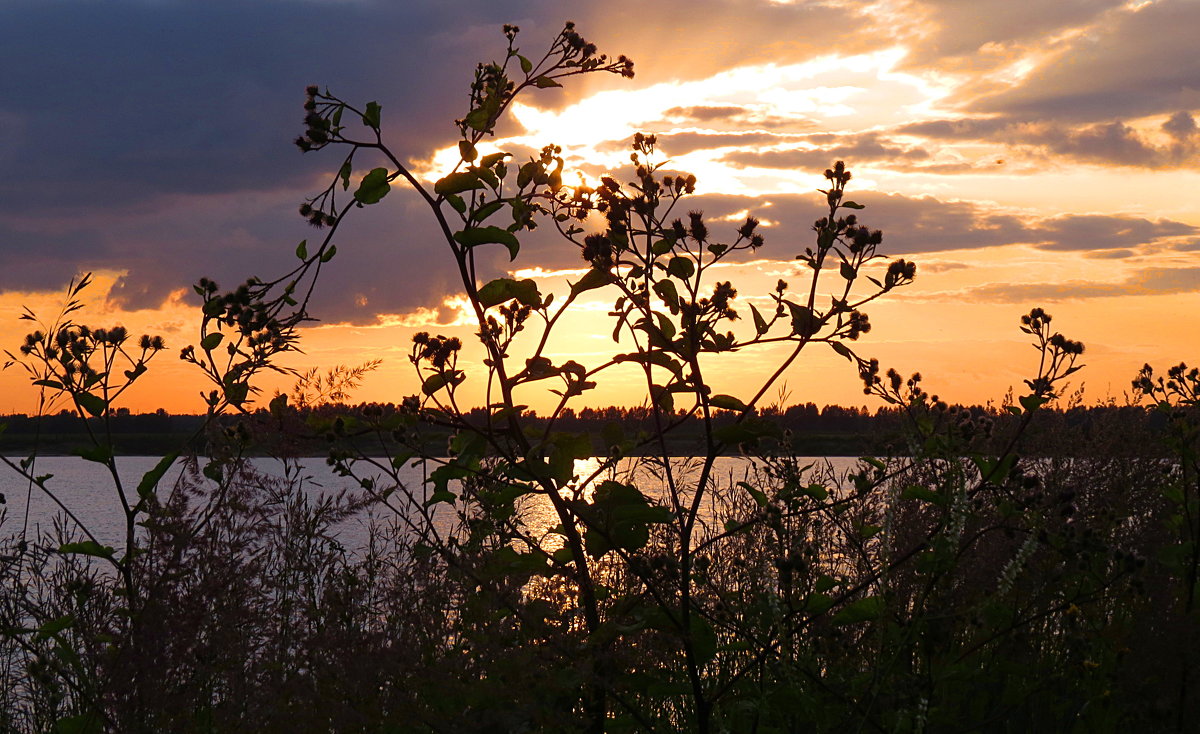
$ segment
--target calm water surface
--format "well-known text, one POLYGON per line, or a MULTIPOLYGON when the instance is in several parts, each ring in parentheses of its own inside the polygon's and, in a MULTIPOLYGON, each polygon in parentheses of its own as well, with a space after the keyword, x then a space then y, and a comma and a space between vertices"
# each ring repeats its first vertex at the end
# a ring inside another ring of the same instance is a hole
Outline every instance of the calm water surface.
MULTIPOLYGON (((111 477, 101 466, 78 457, 51 456, 38 458, 33 474, 52 474, 46 485, 91 531, 101 543, 120 548, 124 538, 124 517, 111 477)), ((20 534, 25 527, 30 538, 50 530, 61 512, 55 502, 36 486, 30 489, 28 482, 6 467, 0 467, 0 492, 8 502, 0 507, 0 537, 20 534)), ((336 476, 320 457, 298 459, 299 475, 305 479, 302 485, 311 497, 360 489, 353 479, 336 476)), ((160 457, 122 457, 118 459, 119 476, 129 495, 134 496, 141 477, 158 463, 160 457)), ((365 512, 337 526, 337 538, 350 550, 361 548, 367 536, 369 518, 365 512)), ((752 467, 750 460, 739 457, 717 458, 715 469, 721 485, 730 485, 743 478, 752 467)), ((537 497, 523 509, 526 521, 534 530, 547 529, 558 523, 545 497, 537 497)), ((265 475, 282 478, 286 472, 282 461, 264 458, 251 460, 253 467, 265 475)), ((828 462, 839 475, 854 467, 856 459, 845 457, 819 458, 813 457, 803 462, 828 462)), ((664 495, 660 482, 642 472, 635 475, 642 490, 652 497, 664 495)), ((160 495, 165 494, 180 477, 183 463, 179 462, 168 471, 159 484, 160 495)), ((421 468, 406 467, 400 478, 414 487, 421 485, 421 468)), ((576 473, 587 477, 599 466, 595 459, 576 462, 576 473)))

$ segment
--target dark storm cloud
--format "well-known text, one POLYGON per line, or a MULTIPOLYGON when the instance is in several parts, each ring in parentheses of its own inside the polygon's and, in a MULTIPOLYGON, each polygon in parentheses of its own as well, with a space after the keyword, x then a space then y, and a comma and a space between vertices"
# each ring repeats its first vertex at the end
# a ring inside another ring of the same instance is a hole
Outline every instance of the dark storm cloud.
MULTIPOLYGON (((1134 12, 1112 13, 1099 27, 1072 40, 1067 51, 1033 72, 1017 86, 975 101, 969 107, 980 112, 997 113, 1029 119, 1054 119, 1087 122, 1109 121, 1117 114, 1130 118, 1200 108, 1200 55, 1195 52, 1196 30, 1200 25, 1200 4, 1191 0, 1158 0, 1134 12)), ((1059 3, 1011 4, 1010 16, 1023 15, 1032 8, 1053 8, 1059 3)), ((1101 7, 1105 4, 1081 0, 1079 4, 1101 7)))
POLYGON ((821 169, 834 160, 911 162, 927 159, 930 154, 922 148, 899 146, 875 133, 865 133, 842 137, 825 134, 805 138, 821 147, 801 149, 758 151, 739 151, 728 154, 722 159, 736 165, 788 169, 821 169))
POLYGON ((664 112, 665 116, 672 119, 681 119, 705 122, 714 121, 740 120, 747 115, 747 108, 740 106, 724 105, 726 106, 698 106, 670 108, 664 112))
MULTIPOLYGON (((386 135, 399 155, 420 158, 457 137, 452 120, 461 115, 472 67, 503 52, 502 23, 520 23, 530 49, 548 42, 566 19, 550 0, 437 3, 263 1, 55 2, 12 0, 0 6, 0 68, 5 69, 0 108, 0 289, 57 288, 80 269, 128 270, 112 297, 130 307, 151 307, 204 274, 231 285, 252 274, 267 277, 284 270, 297 241, 313 234, 296 215, 296 205, 318 190, 340 161, 334 151, 301 155, 290 141, 302 131, 303 86, 317 82, 352 102, 381 101, 386 135)), ((338 267, 328 268, 329 290, 318 292, 331 314, 362 313, 353 303, 365 297, 372 308, 401 310, 438 303, 447 292, 445 259, 428 252, 428 213, 386 201, 391 218, 368 215, 347 230, 338 267)), ((539 93, 539 102, 579 93, 570 88, 539 93)), ((608 40, 579 27, 608 51, 608 40)), ((380 165, 361 155, 359 164, 380 165)))
POLYGON ((989 118, 968 118, 956 120, 936 120, 909 124, 897 128, 896 133, 936 139, 965 141, 970 140, 1030 147, 1051 156, 1082 162, 1150 168, 1200 167, 1200 132, 1190 112, 1178 111, 1160 126, 1159 131, 1166 142, 1158 143, 1120 121, 1096 124, 1071 126, 1048 122, 1027 122, 1011 119, 989 118))
POLYGON ((1068 215, 1043 221, 1032 230, 1044 238, 1034 244, 1047 249, 1064 250, 1106 250, 1123 248, 1196 233, 1196 227, 1176 221, 1164 220, 1153 221, 1137 217, 1098 215, 1068 215))
POLYGON ((1122 5, 1125 0, 1058 0, 1054 2, 1020 3, 1009 0, 917 0, 911 6, 923 16, 923 39, 909 59, 910 63, 924 64, 948 57, 962 57, 974 54, 987 44, 1007 45, 1038 40, 1066 29, 1092 22, 1109 10, 1122 5))
MULTIPOLYGON (((1068 215, 1046 218, 1029 218, 1000 213, 976 203, 963 201, 943 201, 930 197, 913 198, 895 194, 850 191, 849 196, 867 207, 856 214, 863 225, 884 231, 883 253, 888 256, 904 256, 953 250, 1013 245, 1029 245, 1045 249, 1090 252, 1130 249, 1145 245, 1174 244, 1178 238, 1196 235, 1200 228, 1173 220, 1155 220, 1123 215, 1068 215)), ((768 244, 758 257, 788 259, 812 244, 812 222, 827 211, 819 195, 774 195, 760 198, 706 194, 686 203, 688 209, 702 210, 707 218, 715 219, 744 210, 775 223, 761 230, 768 244)), ((720 233, 719 225, 709 228, 720 233)), ((737 225, 729 225, 730 233, 737 225)))
POLYGON ((1200 267, 1180 268, 1146 268, 1117 283, 1099 283, 1086 281, 1042 282, 1015 284, 995 283, 946 294, 930 294, 930 298, 946 297, 965 298, 974 301, 987 301, 1003 303, 1016 303, 1077 300, 1110 297, 1122 297, 1141 295, 1168 295, 1200 291, 1200 267))

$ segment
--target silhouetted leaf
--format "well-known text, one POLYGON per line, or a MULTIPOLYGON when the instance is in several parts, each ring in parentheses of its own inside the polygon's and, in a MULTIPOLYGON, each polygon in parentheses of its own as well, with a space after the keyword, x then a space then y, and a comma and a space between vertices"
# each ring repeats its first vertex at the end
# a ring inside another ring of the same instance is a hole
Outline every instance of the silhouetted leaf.
POLYGON ((108 402, 104 399, 90 393, 82 392, 74 395, 76 401, 87 412, 96 417, 102 416, 108 408, 108 402))
POLYGON ((1019 397, 1019 402, 1026 412, 1032 412, 1049 402, 1049 398, 1041 397, 1034 395, 1028 395, 1019 397))
POLYGON ((483 308, 489 308, 514 299, 525 305, 536 307, 541 306, 541 298, 536 284, 531 278, 519 281, 507 278, 499 278, 489 282, 478 290, 478 300, 483 308))
POLYGON ((503 244, 508 248, 510 255, 510 260, 514 259, 518 253, 520 245, 518 240, 514 234, 504 229, 492 226, 465 229, 453 235, 454 239, 466 247, 473 247, 485 244, 503 244))
POLYGON ((363 123, 369 127, 379 129, 381 122, 381 107, 375 100, 367 103, 365 111, 363 115, 363 123))
POLYGON ((835 625, 849 625, 877 619, 882 615, 885 609, 885 604, 883 598, 878 596, 871 596, 853 602, 835 613, 831 619, 831 623, 835 625))
POLYGON ((901 494, 901 497, 905 499, 917 499, 941 506, 946 505, 948 501, 947 497, 932 490, 918 485, 908 485, 901 494))
POLYGON ((75 616, 67 614, 48 621, 39 626, 36 631, 35 639, 47 639, 73 626, 75 622, 75 616))
POLYGON ((226 386, 224 391, 226 399, 231 405, 238 406, 245 402, 249 393, 249 385, 244 382, 236 382, 226 386))
POLYGON ((735 397, 724 394, 713 395, 709 399, 709 404, 714 407, 728 410, 743 411, 748 407, 741 401, 735 397))
POLYGON ((642 364, 655 365, 666 368, 676 375, 682 374, 683 365, 663 351, 646 351, 615 355, 614 362, 633 362, 642 364))
POLYGON ((685 281, 694 274, 695 270, 694 264, 690 258, 680 256, 672 258, 667 265, 667 271, 672 275, 685 281))
POLYGON ((441 389, 449 385, 459 385, 465 378, 465 374, 459 370, 452 373, 439 373, 432 375, 424 380, 422 386, 422 391, 427 395, 431 395, 441 389))
POLYGON ((607 271, 596 269, 591 269, 578 281, 571 286, 572 294, 576 295, 583 292, 608 285, 614 281, 612 274, 607 271))
POLYGON ((792 334, 804 337, 809 337, 815 334, 819 330, 820 324, 818 319, 808 307, 800 305, 790 301, 784 301, 791 313, 792 327, 792 334))
POLYGON ((754 305, 750 304, 754 325, 755 325, 756 335, 764 335, 768 330, 768 324, 754 305))
POLYGON ((113 457, 112 447, 104 444, 93 446, 73 449, 72 453, 88 461, 107 465, 113 457))
POLYGON ((178 457, 178 452, 173 452, 163 457, 151 470, 144 474, 139 483, 137 490, 139 497, 145 499, 153 493, 158 483, 167 471, 173 464, 178 457))
POLYGON ((390 185, 388 179, 388 170, 384 168, 375 168, 366 174, 354 194, 354 199, 363 204, 375 204, 390 192, 390 185))
POLYGON ((200 345, 203 350, 209 351, 217 347, 221 343, 224 338, 224 334, 217 332, 208 335, 201 340, 200 345))
POLYGON ((767 495, 762 491, 743 481, 741 481, 736 484, 749 493, 759 507, 765 507, 768 503, 767 495))
POLYGON ((71 554, 84 555, 103 558, 112 558, 114 554, 114 549, 108 546, 103 546, 96 542, 91 540, 68 543, 60 545, 58 552, 62 554, 71 554))

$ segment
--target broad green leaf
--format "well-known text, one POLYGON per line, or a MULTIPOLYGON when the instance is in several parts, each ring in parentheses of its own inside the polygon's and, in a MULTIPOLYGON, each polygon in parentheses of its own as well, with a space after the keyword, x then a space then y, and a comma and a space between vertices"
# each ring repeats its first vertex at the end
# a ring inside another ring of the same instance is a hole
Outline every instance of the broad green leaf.
POLYGON ((431 494, 424 504, 425 507, 429 507, 435 504, 443 502, 451 504, 454 503, 457 497, 454 493, 444 489, 442 490, 437 490, 431 494))
POLYGON ((1049 398, 1041 397, 1034 395, 1028 395, 1019 397, 1019 402, 1026 412, 1032 412, 1049 402, 1049 398))
POLYGON ((674 281, 670 280, 661 280, 654 284, 653 289, 667 305, 670 309, 672 313, 677 313, 679 309, 679 296, 674 281))
POLYGON ((562 85, 550 77, 544 76, 540 76, 534 80, 534 85, 538 88, 544 88, 561 87, 562 85))
POLYGON ((829 495, 828 489, 819 484, 813 483, 800 490, 805 494, 814 499, 821 501, 825 500, 829 495))
POLYGON ((675 336, 677 332, 674 322, 664 314, 657 312, 653 312, 659 328, 665 338, 669 340, 675 336))
POLYGON ((633 362, 641 364, 655 365, 666 368, 676 375, 682 374, 683 366, 679 361, 662 351, 646 351, 618 355, 614 356, 614 362, 633 362))
POLYGON ((481 107, 470 111, 463 120, 468 126, 477 131, 483 132, 487 129, 490 121, 490 115, 487 109, 481 107))
POLYGON ((354 194, 354 199, 362 204, 375 204, 390 192, 390 185, 388 179, 388 170, 384 168, 375 168, 366 174, 354 194))
POLYGON ((514 259, 518 253, 520 245, 519 241, 513 233, 501 228, 492 226, 465 229, 452 235, 456 241, 467 247, 474 247, 485 244, 503 244, 508 248, 510 255, 510 260, 514 259))
POLYGON ((106 546, 102 546, 96 542, 91 540, 62 544, 57 551, 62 554, 74 554, 91 556, 103 558, 112 558, 114 554, 113 548, 106 546))
POLYGON ((671 259, 667 266, 667 271, 672 275, 685 281, 694 274, 695 270, 694 264, 690 258, 679 256, 671 259))
POLYGON ((748 492, 757 504, 761 507, 765 507, 768 503, 767 495, 762 491, 743 481, 739 481, 737 485, 748 492))
POLYGON ((210 351, 218 346, 224 340, 224 334, 217 332, 208 335, 201 340, 200 345, 203 350, 210 351))
POLYGON ((831 348, 838 354, 846 358, 847 360, 854 361, 854 356, 852 351, 842 343, 838 342, 830 342, 831 348))
POLYGON ((514 299, 525 305, 538 308, 542 302, 536 283, 531 278, 519 281, 507 278, 499 278, 489 282, 478 290, 478 298, 481 306, 486 309, 514 299))
POLYGON ((47 639, 73 626, 76 620, 73 615, 67 614, 48 621, 39 626, 36 631, 36 639, 47 639))
POLYGON ((335 244, 330 244, 321 255, 320 260, 321 263, 326 263, 333 259, 337 252, 337 248, 335 244))
POLYGON ((531 61, 523 55, 517 54, 517 58, 523 73, 528 74, 532 71, 533 65, 531 61))
POLYGON ((756 335, 764 335, 768 330, 768 324, 758 310, 753 304, 750 304, 754 325, 755 325, 756 335))
POLYGON ((748 408, 744 403, 735 397, 724 394, 713 395, 709 399, 709 404, 714 407, 729 410, 740 411, 744 411, 748 408))
POLYGON ((486 219, 499 210, 507 203, 505 200, 493 200, 474 210, 471 215, 471 219, 476 222, 481 222, 486 219))
POLYGON ((458 143, 458 145, 460 156, 464 161, 474 161, 477 156, 477 152, 475 147, 469 140, 463 140, 458 143))
POLYGON ((103 415, 108 408, 108 402, 104 399, 90 393, 82 392, 74 395, 76 401, 82 408, 95 417, 99 417, 103 415))
POLYGON ((814 314, 812 310, 805 306, 800 305, 790 301, 784 301, 791 311, 792 323, 792 333, 804 337, 808 337, 813 335, 820 329, 820 323, 814 314))
POLYGON ((511 154, 504 152, 497 152, 485 156, 480 160, 479 167, 485 169, 493 168, 498 162, 511 155, 511 154))
POLYGON ((162 478, 166 472, 173 464, 178 457, 178 452, 173 452, 163 457, 151 470, 144 474, 138 485, 137 490, 139 497, 145 499, 153 493, 158 483, 162 478))
POLYGON ((443 197, 485 187, 477 172, 472 170, 451 173, 435 182, 435 192, 443 197))
POLYGON ((827 594, 818 591, 813 593, 808 594, 805 599, 805 609, 809 615, 814 617, 823 614, 831 608, 834 604, 834 600, 827 594))
POLYGON ((576 295, 580 293, 607 285, 613 282, 614 278, 610 272, 597 269, 591 269, 578 281, 571 286, 572 295, 576 295))
POLYGON ((840 274, 842 278, 848 281, 854 280, 857 276, 857 270, 847 262, 842 262, 840 265, 840 274))
POLYGON ((107 465, 113 457, 112 447, 108 445, 95 445, 97 446, 84 447, 75 449, 71 452, 87 461, 107 465))
POLYGON ((423 381, 422 388, 423 393, 430 396, 448 385, 459 385, 465 378, 465 374, 460 371, 456 371, 452 374, 446 373, 438 373, 430 376, 423 381))
POLYGON ((917 499, 941 506, 947 504, 948 498, 944 495, 925 487, 917 485, 908 485, 901 494, 901 497, 905 499, 917 499))
POLYGON ((873 596, 857 600, 839 610, 831 619, 831 623, 835 625, 849 625, 878 619, 883 613, 885 609, 885 604, 883 598, 878 596, 873 596))
POLYGON ((55 721, 50 734, 101 734, 104 730, 101 718, 95 714, 79 714, 79 715, 63 717, 55 721))
POLYGON ((864 209, 866 206, 853 201, 845 201, 840 204, 840 207, 858 210, 864 209))
POLYGON ((689 638, 694 656, 698 665, 705 665, 712 661, 716 654, 718 645, 716 633, 710 623, 697 611, 693 610, 689 618, 690 633, 689 638))
POLYGON ((378 129, 381 124, 381 106, 375 101, 367 102, 366 109, 363 115, 363 123, 369 127, 378 129))
POLYGON ((226 398, 231 405, 238 406, 245 402, 249 394, 249 384, 244 382, 235 382, 226 386, 224 391, 226 398))
POLYGON ((295 252, 298 259, 303 260, 307 260, 308 256, 307 247, 307 240, 302 240, 297 247, 295 252))

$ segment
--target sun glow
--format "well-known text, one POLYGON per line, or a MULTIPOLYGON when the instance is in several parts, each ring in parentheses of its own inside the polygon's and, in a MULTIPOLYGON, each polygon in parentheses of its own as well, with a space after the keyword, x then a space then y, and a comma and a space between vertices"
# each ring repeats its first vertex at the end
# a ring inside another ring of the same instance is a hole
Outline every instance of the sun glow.
MULTIPOLYGON (((523 101, 513 103, 510 112, 523 131, 479 146, 480 155, 498 151, 536 151, 551 143, 561 146, 568 171, 581 170, 585 183, 594 184, 600 172, 618 170, 629 164, 628 142, 636 132, 661 135, 717 135, 734 131, 777 140, 782 148, 798 134, 821 130, 860 130, 932 115, 937 102, 948 94, 953 83, 935 73, 917 74, 896 70, 907 51, 898 47, 852 56, 824 56, 796 64, 739 66, 701 80, 660 83, 640 88, 605 90, 560 109, 541 108, 523 101), (693 120, 689 110, 727 110, 729 115, 693 120)), ((811 181, 797 182, 794 171, 731 165, 725 158, 732 152, 747 149, 744 141, 736 140, 724 145, 674 151, 670 142, 660 144, 672 167, 696 174, 700 182, 698 191, 750 195, 811 190, 811 181)), ((416 169, 426 180, 436 180, 461 163, 456 145, 439 149, 416 169)))

